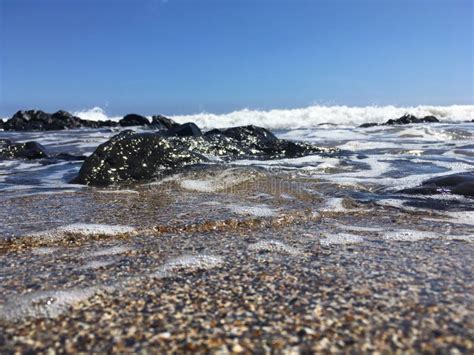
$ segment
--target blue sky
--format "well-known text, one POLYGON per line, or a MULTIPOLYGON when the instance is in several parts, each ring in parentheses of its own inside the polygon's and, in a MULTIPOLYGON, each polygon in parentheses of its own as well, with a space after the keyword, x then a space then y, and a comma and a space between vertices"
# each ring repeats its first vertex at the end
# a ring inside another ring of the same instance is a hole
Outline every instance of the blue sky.
POLYGON ((148 114, 161 112, 169 114, 195 113, 200 111, 224 112, 247 107, 259 109, 301 107, 316 104, 378 105, 459 104, 474 104, 473 73, 473 2, 469 0, 331 0, 324 1, 278 0, 40 0, 0 0, 0 115, 7 116, 19 109, 34 108, 52 111, 62 108, 72 111, 99 106, 114 114, 133 112, 148 114))

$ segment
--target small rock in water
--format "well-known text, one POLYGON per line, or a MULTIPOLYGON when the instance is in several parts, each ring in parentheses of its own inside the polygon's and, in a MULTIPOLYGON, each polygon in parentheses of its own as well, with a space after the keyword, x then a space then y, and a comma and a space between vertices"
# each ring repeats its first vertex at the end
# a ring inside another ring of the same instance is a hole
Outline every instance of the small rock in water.
POLYGON ((468 197, 474 197, 474 172, 465 172, 435 177, 424 181, 421 186, 402 190, 398 192, 405 194, 412 194, 431 195, 435 194, 446 193, 458 195, 462 195, 468 197))
POLYGON ((10 140, 0 139, 0 160, 3 159, 21 158, 28 159, 34 159, 47 158, 48 154, 45 147, 40 144, 36 142, 16 143, 12 143, 10 140))
MULTIPOLYGON (((431 115, 420 118, 410 114, 406 114, 401 117, 397 119, 390 119, 381 125, 385 126, 402 125, 410 124, 415 123, 435 123, 440 122, 436 117, 431 115)), ((375 126, 379 126, 379 124, 375 123, 365 123, 361 125, 360 124, 359 128, 367 128, 375 126)))
POLYGON ((134 114, 128 114, 122 118, 119 122, 119 125, 123 127, 136 126, 145 126, 150 124, 149 120, 145 117, 140 115, 134 114))

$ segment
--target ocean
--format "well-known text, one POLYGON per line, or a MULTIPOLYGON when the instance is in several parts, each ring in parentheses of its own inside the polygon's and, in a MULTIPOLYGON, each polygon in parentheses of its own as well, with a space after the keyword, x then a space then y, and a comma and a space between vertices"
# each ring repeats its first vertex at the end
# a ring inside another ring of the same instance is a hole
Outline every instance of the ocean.
MULTIPOLYGON (((439 191, 431 194, 403 193, 429 179, 457 173, 473 173, 474 166, 474 106, 364 107, 315 106, 301 109, 264 111, 244 110, 221 115, 205 113, 170 117, 179 123, 194 122, 203 130, 252 124, 270 129, 278 138, 312 143, 325 148, 338 148, 341 154, 316 154, 293 159, 259 160, 247 158, 228 162, 214 156, 205 166, 169 175, 159 180, 100 187, 70 184, 82 165, 80 161, 0 160, 0 248, 3 254, 0 264, 0 324, 17 324, 41 335, 33 320, 44 319, 48 327, 61 333, 61 321, 73 319, 66 332, 72 332, 89 310, 96 309, 89 316, 95 319, 112 310, 117 313, 115 320, 124 330, 128 321, 139 314, 126 308, 150 303, 156 305, 142 321, 153 335, 172 333, 175 325, 181 328, 209 320, 213 301, 238 307, 256 303, 256 309, 247 308, 259 322, 266 322, 269 334, 281 333, 278 324, 308 317, 318 322, 327 319, 343 323, 355 345, 359 341, 355 327, 358 319, 369 329, 394 322, 401 328, 402 321, 385 319, 385 314, 409 314, 418 317, 416 309, 431 309, 432 305, 443 303, 446 310, 424 316, 424 320, 433 316, 432 327, 412 328, 399 340, 408 342, 422 332, 428 341, 437 325, 445 325, 446 338, 467 350, 468 329, 447 327, 472 315, 472 296, 467 285, 472 284, 472 267, 474 231, 474 201, 472 197, 439 191), (441 122, 361 128, 364 123, 381 123, 408 113, 420 117, 435 115, 441 122), (184 319, 174 318, 191 298, 204 310, 187 323, 184 319), (168 323, 152 323, 152 313, 170 316, 168 323), (286 318, 270 318, 273 311, 287 305, 286 318), (347 306, 351 301, 355 311, 349 315, 347 306), (258 306, 267 311, 259 319, 258 306), (175 310, 166 309, 169 304, 177 305, 175 310)), ((99 146, 124 128, 102 128, 41 132, 0 132, 0 138, 16 142, 37 141, 51 152, 89 156, 99 146)), ((121 119, 109 116, 100 108, 73 113, 88 120, 121 119)), ((340 336, 321 326, 319 331, 334 341, 340 336)), ((90 334, 98 334, 104 330, 93 325, 90 334)), ((130 127, 137 132, 150 132, 150 128, 130 127)))

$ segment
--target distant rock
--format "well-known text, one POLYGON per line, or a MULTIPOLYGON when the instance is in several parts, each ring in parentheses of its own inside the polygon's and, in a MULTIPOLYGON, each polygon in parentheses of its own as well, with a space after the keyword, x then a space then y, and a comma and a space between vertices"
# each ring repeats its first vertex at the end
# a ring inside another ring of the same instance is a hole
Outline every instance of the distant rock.
POLYGON ((237 141, 241 141, 255 148, 261 149, 266 146, 270 145, 274 142, 278 141, 278 138, 272 133, 268 130, 264 128, 252 125, 247 125, 249 126, 234 127, 223 130, 222 134, 230 138, 236 139, 237 141))
POLYGON ((40 144, 36 142, 17 143, 13 143, 9 140, 4 139, 0 139, 0 160, 7 159, 19 158, 28 159, 34 159, 47 158, 48 154, 45 147, 40 144))
POLYGON ((474 197, 474 171, 471 172, 459 173, 431 178, 423 182, 420 186, 399 191, 400 193, 409 194, 415 194, 428 195, 444 193, 467 196, 468 197, 474 197))
POLYGON ((84 128, 91 128, 110 127, 117 126, 117 123, 110 121, 94 121, 84 120, 71 114, 68 112, 60 110, 52 114, 46 113, 40 110, 29 110, 25 111, 19 111, 3 125, 4 131, 45 131, 71 129, 84 128))
POLYGON ((202 133, 200 129, 196 124, 192 123, 184 123, 186 124, 179 125, 171 128, 166 132, 165 133, 166 136, 187 137, 195 137, 202 136, 202 133))
POLYGON ((371 128, 369 127, 379 126, 379 124, 375 123, 365 123, 361 125, 360 124, 359 128, 371 128))
POLYGON ((171 119, 166 117, 162 115, 153 115, 152 118, 151 126, 156 129, 165 130, 174 128, 179 126, 181 125, 177 123, 171 119))
POLYGON ((391 119, 387 121, 384 125, 400 125, 416 123, 436 123, 440 121, 435 117, 433 116, 426 116, 422 118, 417 118, 416 116, 407 114, 395 120, 391 119))
POLYGON ((390 119, 386 122, 382 124, 372 123, 365 123, 359 126, 359 128, 366 128, 383 125, 381 126, 394 125, 403 125, 415 123, 434 123, 441 122, 434 116, 426 116, 422 118, 417 118, 416 116, 408 114, 405 114, 405 115, 397 119, 390 119))
POLYGON ((128 114, 122 118, 119 122, 119 125, 123 127, 138 126, 146 126, 150 124, 149 120, 145 117, 137 114, 128 114))
POLYGON ((338 150, 321 148, 311 144, 281 140, 277 138, 269 131, 259 127, 252 126, 238 127, 216 131, 212 134, 201 135, 198 127, 193 124, 185 124, 176 128, 181 134, 186 130, 186 135, 171 135, 167 132, 142 133, 138 134, 128 130, 117 135, 98 147, 94 153, 85 160, 74 183, 103 186, 124 182, 141 181, 162 177, 164 175, 174 173, 186 167, 210 161, 209 157, 214 156, 226 161, 230 161, 238 158, 255 159, 268 159, 291 158, 314 154, 322 154, 333 153, 338 150))
POLYGON ((4 122, 0 117, 0 130, 3 130, 4 122))

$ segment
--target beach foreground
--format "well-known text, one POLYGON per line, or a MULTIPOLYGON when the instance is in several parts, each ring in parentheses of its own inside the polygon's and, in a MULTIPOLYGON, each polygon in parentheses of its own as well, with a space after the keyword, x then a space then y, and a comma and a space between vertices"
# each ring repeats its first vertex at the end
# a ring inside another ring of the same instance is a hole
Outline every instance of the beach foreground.
POLYGON ((83 351, 203 351, 241 352, 350 351, 471 352, 473 348, 473 266, 472 220, 458 221, 441 212, 417 211, 408 208, 361 203, 349 198, 335 198, 329 203, 305 190, 317 182, 291 179, 300 189, 274 181, 277 176, 260 176, 252 170, 253 183, 234 186, 232 191, 210 193, 177 191, 175 185, 102 192, 63 193, 60 200, 46 196, 24 197, 22 202, 30 208, 39 204, 52 211, 51 202, 58 203, 57 210, 73 214, 75 209, 63 210, 64 204, 105 211, 103 203, 110 203, 109 212, 93 218, 90 224, 78 224, 25 238, 2 242, 2 292, 3 296, 0 345, 3 352, 53 349, 70 352, 83 351), (119 220, 125 226, 135 223, 135 227, 117 227, 119 220), (144 225, 136 226, 137 214, 144 225))
MULTIPOLYGON (((91 157, 96 147, 118 133, 121 129, 88 129, 41 132, 0 132, 0 138, 10 139, 14 155, 25 141, 39 141, 48 151, 48 157, 6 159, 0 162, 0 220, 0 352, 165 352, 383 352, 472 353, 474 337, 473 241, 474 231, 472 122, 368 126, 364 128, 324 125, 312 129, 275 132, 282 141, 271 138, 280 155, 267 160, 250 157, 228 161, 208 155, 199 163, 153 179, 94 187, 71 183, 81 168, 83 156, 91 157), (285 147, 302 147, 307 155, 289 158, 285 147), (313 151, 306 142, 317 144, 313 151)), ((153 133, 153 128, 134 127, 129 140, 134 144, 153 133)), ((92 174, 104 168, 91 165, 92 174)), ((204 142, 199 136, 188 142, 204 142)), ((122 166, 107 165, 111 171, 122 166)), ((101 162, 98 154, 93 161, 101 162)))

